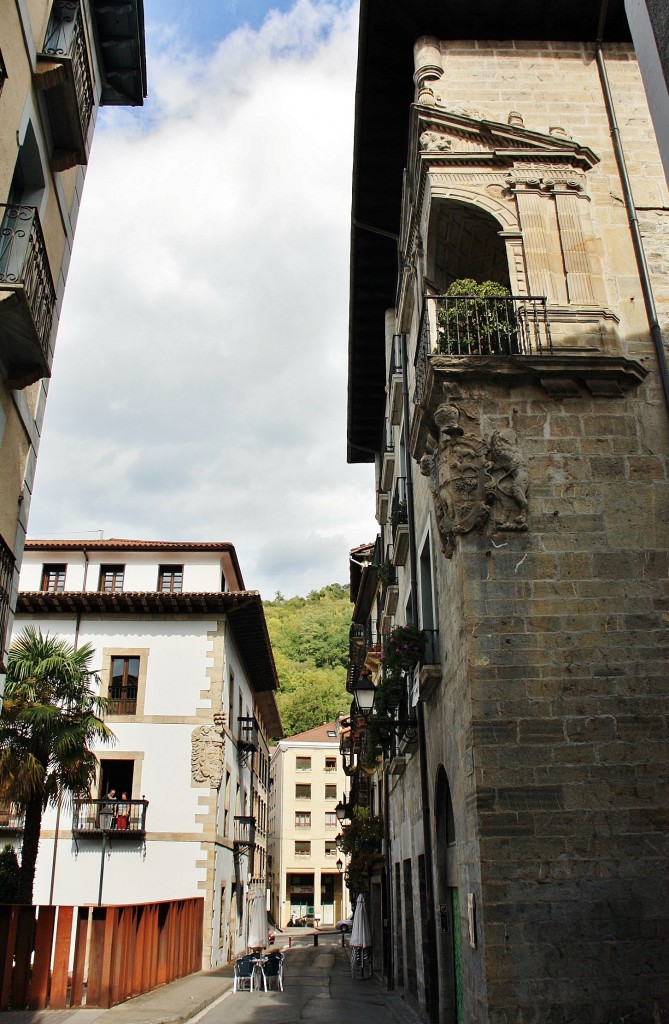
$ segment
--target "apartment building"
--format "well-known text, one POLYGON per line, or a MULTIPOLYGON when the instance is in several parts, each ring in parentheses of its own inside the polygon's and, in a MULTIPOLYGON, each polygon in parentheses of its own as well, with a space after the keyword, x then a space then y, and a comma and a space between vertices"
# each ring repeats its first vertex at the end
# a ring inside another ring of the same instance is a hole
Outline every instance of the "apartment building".
POLYGON ((362 701, 341 738, 347 770, 383 815, 386 853, 369 880, 376 968, 433 1022, 653 1022, 669 1016, 666 795, 667 673, 669 378, 667 371, 669 194, 622 1, 502 5, 362 0, 355 130, 349 362, 349 459, 376 462, 378 539, 373 555, 352 573, 354 605, 349 685, 362 701))
POLYGON ((146 94, 146 72, 143 0, 112 4, 91 0, 4 0, 0 5, 0 315, 0 593, 0 672, 2 676, 5 643, 16 598, 18 574, 26 532, 37 457, 60 314, 88 160, 100 105, 141 105, 146 94))
POLYGON ((345 857, 338 851, 337 840, 339 830, 338 805, 345 802, 345 777, 339 756, 339 741, 335 723, 330 723, 280 740, 272 752, 270 771, 271 781, 269 833, 270 864, 269 869, 270 906, 276 924, 283 928, 293 919, 304 919, 310 924, 330 928, 350 911, 347 889, 344 885, 345 857))
MULTIPOLYGON (((118 741, 99 748, 99 780, 89 799, 78 801, 71 813, 51 808, 44 814, 34 895, 35 903, 130 903, 204 896, 203 967, 218 967, 246 950, 246 900, 250 883, 266 883, 270 738, 282 735, 275 697, 277 678, 259 593, 246 590, 234 547, 229 543, 27 540, 13 634, 30 625, 77 645, 93 644, 102 693, 114 702, 107 721, 118 741)), ((19 842, 21 821, 3 817, 0 832, 19 842)))

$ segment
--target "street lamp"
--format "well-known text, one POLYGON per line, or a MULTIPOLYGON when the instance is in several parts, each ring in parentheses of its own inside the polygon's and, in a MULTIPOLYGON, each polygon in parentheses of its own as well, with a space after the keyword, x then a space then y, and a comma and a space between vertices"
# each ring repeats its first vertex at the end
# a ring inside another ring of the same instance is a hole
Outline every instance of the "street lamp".
POLYGON ((359 712, 366 718, 369 716, 373 709, 376 689, 371 679, 371 672, 367 667, 361 671, 357 683, 353 688, 354 698, 359 712))
POLYGON ((337 818, 340 823, 347 819, 349 816, 349 806, 343 801, 339 801, 335 807, 335 813, 337 818))
POLYGON ((341 874, 343 870, 343 861, 339 858, 336 862, 336 866, 339 873, 341 874))

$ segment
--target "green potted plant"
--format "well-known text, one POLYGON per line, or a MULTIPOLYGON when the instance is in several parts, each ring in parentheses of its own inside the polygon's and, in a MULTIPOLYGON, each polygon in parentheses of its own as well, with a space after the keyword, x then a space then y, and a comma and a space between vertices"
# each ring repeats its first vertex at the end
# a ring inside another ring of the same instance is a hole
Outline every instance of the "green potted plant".
POLYGON ((442 354, 453 355, 467 355, 510 354, 517 349, 517 327, 513 303, 509 301, 511 293, 504 285, 493 281, 478 282, 470 278, 454 280, 438 303, 437 314, 438 351, 442 354))

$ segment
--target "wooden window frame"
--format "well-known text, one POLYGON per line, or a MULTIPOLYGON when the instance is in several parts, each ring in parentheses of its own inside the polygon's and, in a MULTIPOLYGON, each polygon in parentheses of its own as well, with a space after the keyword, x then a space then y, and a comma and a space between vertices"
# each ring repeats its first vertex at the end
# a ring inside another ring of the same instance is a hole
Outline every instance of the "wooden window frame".
POLYGON ((120 593, 124 590, 125 564, 116 564, 108 563, 100 565, 99 574, 98 591, 106 593, 120 593), (114 577, 109 588, 106 584, 105 579, 106 576, 114 577), (119 583, 119 576, 120 578, 120 586, 119 583))
POLYGON ((295 811, 295 829, 304 829, 311 828, 311 811, 295 811), (304 821, 300 821, 299 819, 304 819, 304 821))
POLYGON ((164 594, 171 593, 183 593, 183 576, 184 568, 183 564, 160 564, 158 571, 158 580, 157 591, 164 594))
POLYGON ((101 695, 108 698, 110 694, 112 677, 112 659, 117 658, 139 657, 139 662, 137 693, 134 713, 123 713, 109 712, 105 717, 117 720, 135 721, 144 715, 145 696, 149 648, 103 648, 102 656, 101 685, 101 695))
POLYGON ((67 569, 67 563, 46 563, 42 565, 41 592, 52 593, 63 593, 65 589, 65 585, 67 569), (55 583, 55 587, 52 583, 52 577, 56 576, 55 583))

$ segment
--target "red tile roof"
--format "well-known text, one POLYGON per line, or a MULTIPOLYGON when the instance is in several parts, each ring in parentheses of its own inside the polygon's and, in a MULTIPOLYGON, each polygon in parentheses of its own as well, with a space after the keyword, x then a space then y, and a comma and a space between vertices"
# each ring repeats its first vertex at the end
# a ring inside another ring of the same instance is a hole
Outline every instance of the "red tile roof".
POLYGON ((284 737, 284 739, 291 742, 295 741, 312 742, 326 742, 339 743, 336 735, 335 722, 330 722, 301 733, 284 737), (328 735, 329 730, 335 734, 333 737, 328 735))

